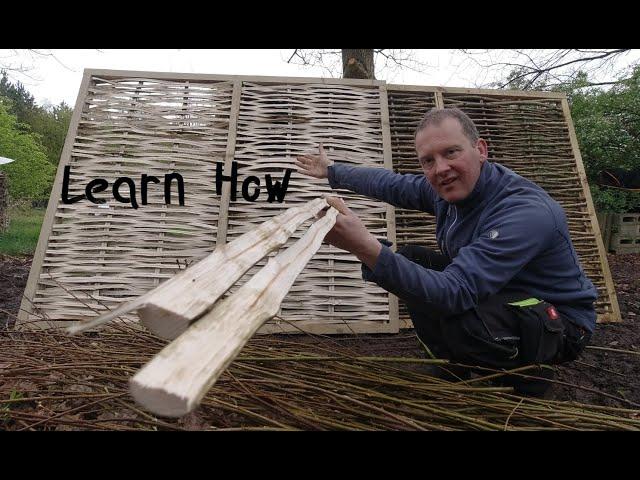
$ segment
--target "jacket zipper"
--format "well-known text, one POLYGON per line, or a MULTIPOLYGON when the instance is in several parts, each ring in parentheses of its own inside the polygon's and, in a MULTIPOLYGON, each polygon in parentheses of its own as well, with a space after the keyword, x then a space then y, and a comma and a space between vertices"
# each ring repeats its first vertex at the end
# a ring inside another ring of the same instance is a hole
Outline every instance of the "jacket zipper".
POLYGON ((446 249, 447 255, 452 259, 451 253, 449 248, 448 241, 447 243, 449 233, 452 228, 455 224, 457 220, 457 208, 454 206, 449 205, 449 209, 453 208, 455 213, 455 217, 453 221, 447 231, 445 235, 444 242, 443 242, 446 249))

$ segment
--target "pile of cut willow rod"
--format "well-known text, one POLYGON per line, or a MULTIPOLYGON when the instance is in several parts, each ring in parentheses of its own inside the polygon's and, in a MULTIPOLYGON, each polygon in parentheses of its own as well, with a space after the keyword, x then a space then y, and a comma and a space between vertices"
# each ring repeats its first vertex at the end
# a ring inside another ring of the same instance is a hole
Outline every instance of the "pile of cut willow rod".
MULTIPOLYGON (((518 397, 507 387, 496 386, 486 379, 502 376, 504 372, 492 371, 468 381, 449 382, 430 375, 429 369, 448 367, 445 361, 423 358, 362 356, 332 337, 276 336, 255 336, 205 397, 197 410, 180 419, 158 418, 138 408, 128 392, 128 380, 165 345, 165 341, 129 324, 116 323, 107 330, 71 337, 57 330, 6 331, 0 332, 0 429, 11 430, 169 430, 200 429, 225 430, 538 430, 640 430, 640 408, 616 408, 518 397)), ((386 342, 384 336, 361 340, 368 342, 386 342)), ((512 374, 532 374, 526 368, 512 374)))

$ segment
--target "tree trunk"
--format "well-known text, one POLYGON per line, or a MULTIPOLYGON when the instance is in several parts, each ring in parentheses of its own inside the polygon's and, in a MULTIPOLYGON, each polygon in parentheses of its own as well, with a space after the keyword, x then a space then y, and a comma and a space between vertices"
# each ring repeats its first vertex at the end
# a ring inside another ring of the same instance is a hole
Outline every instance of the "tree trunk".
POLYGON ((375 79, 374 62, 374 54, 373 49, 342 49, 343 69, 343 78, 368 79, 375 79))

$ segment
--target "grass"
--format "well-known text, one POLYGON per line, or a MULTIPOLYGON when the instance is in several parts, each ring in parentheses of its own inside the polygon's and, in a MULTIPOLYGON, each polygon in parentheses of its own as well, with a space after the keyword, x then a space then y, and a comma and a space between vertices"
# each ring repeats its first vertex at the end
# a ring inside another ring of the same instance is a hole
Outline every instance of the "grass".
POLYGON ((9 209, 9 217, 10 221, 8 230, 0 234, 0 254, 13 256, 22 255, 32 255, 35 251, 37 244, 41 226, 45 212, 45 208, 30 208, 22 206, 20 207, 14 206, 9 209))

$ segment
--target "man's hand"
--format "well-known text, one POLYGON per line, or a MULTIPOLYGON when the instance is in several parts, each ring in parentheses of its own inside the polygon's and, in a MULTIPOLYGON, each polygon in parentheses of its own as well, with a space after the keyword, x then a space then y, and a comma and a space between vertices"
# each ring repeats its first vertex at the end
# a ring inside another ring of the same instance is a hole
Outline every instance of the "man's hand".
POLYGON ((373 270, 382 247, 378 241, 366 228, 358 216, 353 213, 346 205, 342 199, 338 197, 326 197, 327 203, 335 208, 339 212, 334 227, 325 237, 326 242, 336 247, 353 253, 362 262, 373 270))
POLYGON ((298 167, 299 172, 312 177, 322 179, 328 177, 328 167, 333 165, 333 161, 329 160, 323 148, 322 143, 319 143, 319 151, 318 155, 302 155, 296 157, 295 165, 298 167))

